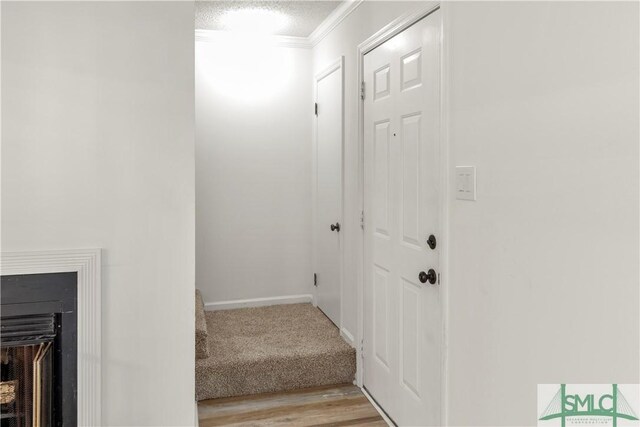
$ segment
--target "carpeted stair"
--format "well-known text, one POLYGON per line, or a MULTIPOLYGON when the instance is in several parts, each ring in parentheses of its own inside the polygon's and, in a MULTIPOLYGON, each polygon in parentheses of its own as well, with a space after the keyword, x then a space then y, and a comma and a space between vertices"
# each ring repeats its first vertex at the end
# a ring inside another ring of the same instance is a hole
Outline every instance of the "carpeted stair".
POLYGON ((195 302, 196 306, 195 333, 195 351, 196 359, 205 359, 209 357, 208 334, 204 306, 201 294, 199 290, 196 290, 196 298, 195 302))
MULTIPOLYGON (((206 336, 208 356, 196 360, 196 400, 290 390, 323 385, 349 383, 353 381, 355 373, 355 350, 342 339, 337 328, 316 308, 309 304, 283 305, 196 313, 196 318, 203 315, 206 319, 206 329, 200 336, 206 336)), ((206 352, 197 336, 196 341, 196 354, 202 355, 206 352)), ((197 312, 202 305, 201 299, 196 304, 197 312)))

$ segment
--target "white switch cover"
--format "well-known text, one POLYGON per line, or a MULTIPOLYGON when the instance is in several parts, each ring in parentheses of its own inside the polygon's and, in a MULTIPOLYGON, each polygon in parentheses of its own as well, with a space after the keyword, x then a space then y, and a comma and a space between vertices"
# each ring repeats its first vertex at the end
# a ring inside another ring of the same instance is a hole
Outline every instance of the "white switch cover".
POLYGON ((475 166, 456 166, 456 199, 475 201, 476 199, 476 170, 475 166))

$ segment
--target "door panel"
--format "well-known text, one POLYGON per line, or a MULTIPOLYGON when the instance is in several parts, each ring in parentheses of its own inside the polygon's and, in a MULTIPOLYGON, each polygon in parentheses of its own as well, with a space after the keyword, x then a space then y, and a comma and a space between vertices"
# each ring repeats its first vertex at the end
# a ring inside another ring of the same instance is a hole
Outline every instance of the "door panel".
POLYGON ((389 290, 388 281, 388 276, 389 272, 385 269, 379 266, 375 266, 374 289, 374 316, 375 322, 374 327, 375 329, 373 338, 374 340, 375 356, 378 360, 385 368, 389 369, 388 358, 388 294, 389 290))
POLYGON ((403 241, 408 244, 419 247, 419 236, 418 232, 419 212, 419 172, 420 160, 419 156, 420 134, 420 113, 412 116, 402 118, 401 131, 400 130, 401 139, 403 175, 402 180, 402 231, 403 241))
POLYGON ((316 124, 316 168, 315 251, 317 282, 317 305, 336 325, 340 327, 340 307, 341 289, 340 257, 341 257, 339 232, 330 230, 332 224, 341 223, 342 203, 342 104, 343 88, 341 64, 316 80, 317 115, 316 124))
POLYGON ((364 310, 364 385, 395 422, 401 425, 440 425, 441 309, 439 284, 420 283, 419 273, 431 269, 439 271, 439 247, 432 251, 427 244, 428 235, 439 235, 439 197, 440 51, 441 18, 438 10, 365 55, 364 60, 365 89, 364 114, 365 235, 364 310))
POLYGON ((388 218, 389 206, 389 121, 385 120, 375 125, 376 128, 374 146, 375 178, 374 188, 375 194, 374 208, 376 212, 375 218, 376 222, 376 232, 384 236, 389 236, 388 218))
POLYGON ((420 328, 418 323, 419 319, 419 314, 420 286, 404 278, 402 278, 402 335, 401 339, 402 343, 402 355, 400 368, 402 381, 407 387, 412 392, 419 398, 419 377, 418 372, 419 368, 418 351, 419 334, 420 328))
POLYGON ((421 53, 421 49, 419 49, 402 57, 401 62, 401 73, 402 89, 405 90, 418 86, 421 82, 421 66, 422 62, 421 53))
POLYGON ((377 100, 389 95, 390 91, 390 74, 389 72, 390 68, 389 64, 385 64, 385 65, 374 73, 374 99, 377 100))

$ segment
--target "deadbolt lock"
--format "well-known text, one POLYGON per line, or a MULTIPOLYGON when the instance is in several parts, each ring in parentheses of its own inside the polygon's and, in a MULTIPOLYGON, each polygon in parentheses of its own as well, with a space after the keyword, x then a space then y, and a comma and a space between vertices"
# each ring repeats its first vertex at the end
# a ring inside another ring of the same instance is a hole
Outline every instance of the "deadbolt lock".
POLYGON ((435 236, 432 233, 427 239, 427 243, 430 248, 432 250, 436 248, 436 244, 437 244, 435 236))

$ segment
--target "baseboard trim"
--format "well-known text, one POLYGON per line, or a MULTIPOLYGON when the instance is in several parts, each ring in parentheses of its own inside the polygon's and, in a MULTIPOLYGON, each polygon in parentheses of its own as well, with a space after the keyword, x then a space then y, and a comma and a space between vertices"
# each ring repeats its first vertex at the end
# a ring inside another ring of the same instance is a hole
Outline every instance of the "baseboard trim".
POLYGON ((251 299, 210 302, 204 304, 205 311, 214 311, 252 307, 261 307, 265 306, 289 304, 302 303, 313 303, 313 296, 310 294, 304 294, 302 295, 294 295, 251 299))
POLYGON ((346 328, 342 327, 341 329, 340 327, 340 334, 351 346, 355 348, 355 340, 353 336, 346 328))

